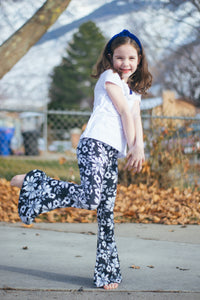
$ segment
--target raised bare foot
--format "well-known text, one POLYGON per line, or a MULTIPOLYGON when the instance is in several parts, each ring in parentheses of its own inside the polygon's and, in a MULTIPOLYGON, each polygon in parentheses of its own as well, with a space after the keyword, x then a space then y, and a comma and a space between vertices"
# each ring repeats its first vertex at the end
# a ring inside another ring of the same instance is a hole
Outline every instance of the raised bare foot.
POLYGON ((109 284, 104 286, 104 289, 109 290, 118 288, 118 283, 111 283, 109 284))
POLYGON ((21 188, 25 177, 27 175, 25 174, 20 174, 22 175, 17 175, 12 178, 10 184, 12 186, 16 187, 21 188))

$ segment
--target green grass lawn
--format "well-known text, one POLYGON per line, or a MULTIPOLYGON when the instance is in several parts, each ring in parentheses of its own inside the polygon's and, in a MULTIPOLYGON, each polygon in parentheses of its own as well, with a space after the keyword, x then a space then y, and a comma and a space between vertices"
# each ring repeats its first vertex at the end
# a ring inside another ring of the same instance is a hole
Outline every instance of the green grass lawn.
MULTIPOLYGON (((62 180, 69 181, 73 181, 79 184, 80 182, 80 178, 78 165, 75 156, 66 160, 62 165, 59 161, 59 158, 46 159, 45 157, 23 157, 12 156, 8 157, 0 157, 0 178, 4 178, 10 181, 12 177, 18 174, 23 174, 29 172, 30 170, 37 169, 43 170, 49 176, 53 178, 58 178, 62 180)), ((180 169, 179 171, 176 165, 175 171, 173 166, 170 171, 171 184, 170 187, 174 186, 184 188, 189 187, 199 186, 200 184, 199 178, 200 164, 193 164, 188 168, 187 172, 182 174, 180 169)), ((121 172, 119 169, 119 178, 118 183, 125 186, 124 179, 126 175, 121 167, 121 172)), ((131 183, 139 184, 141 182, 141 178, 139 176, 138 178, 133 176, 131 183)), ((120 161, 119 164, 120 167, 120 161)))
POLYGON ((73 181, 80 183, 79 168, 76 160, 69 160, 60 165, 59 160, 47 160, 36 158, 38 159, 27 159, 23 157, 16 158, 14 157, 10 158, 6 158, 0 157, 0 178, 5 178, 10 181, 12 177, 17 174, 23 174, 29 172, 30 170, 37 169, 43 170, 49 176, 54 178, 58 178, 62 180, 73 181))

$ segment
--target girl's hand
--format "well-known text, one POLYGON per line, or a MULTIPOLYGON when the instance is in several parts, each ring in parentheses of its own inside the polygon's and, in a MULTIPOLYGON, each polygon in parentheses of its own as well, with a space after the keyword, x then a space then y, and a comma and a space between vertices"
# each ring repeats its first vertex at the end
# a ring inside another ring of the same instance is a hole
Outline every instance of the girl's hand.
POLYGON ((132 170, 137 173, 141 171, 142 169, 142 165, 145 160, 144 151, 144 147, 136 145, 133 145, 129 150, 127 156, 127 163, 125 167, 125 169, 128 168, 128 170, 134 169, 132 170))

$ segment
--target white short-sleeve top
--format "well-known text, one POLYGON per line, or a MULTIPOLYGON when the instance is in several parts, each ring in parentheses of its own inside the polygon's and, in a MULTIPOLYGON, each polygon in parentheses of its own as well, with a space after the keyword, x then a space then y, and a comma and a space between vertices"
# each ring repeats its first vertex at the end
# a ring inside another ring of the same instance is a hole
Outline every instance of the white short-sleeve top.
POLYGON ((118 150, 119 153, 118 157, 125 157, 126 155, 127 142, 125 136, 120 116, 107 93, 105 86, 105 82, 110 82, 117 85, 121 87, 124 95, 128 101, 130 109, 131 109, 135 100, 141 101, 141 95, 137 94, 129 89, 128 85, 120 78, 119 74, 110 69, 103 72, 100 77, 96 84, 94 91, 94 102, 93 111, 91 115, 85 130, 80 138, 92 138, 98 140, 107 144, 118 150))

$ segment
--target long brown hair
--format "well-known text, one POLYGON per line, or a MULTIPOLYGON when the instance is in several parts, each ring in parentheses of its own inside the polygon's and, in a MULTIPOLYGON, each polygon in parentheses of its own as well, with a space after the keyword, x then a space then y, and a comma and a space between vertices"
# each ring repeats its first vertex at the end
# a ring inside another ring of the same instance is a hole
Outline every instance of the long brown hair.
POLYGON ((93 72, 92 77, 97 78, 102 74, 105 70, 112 69, 116 72, 113 67, 113 62, 112 64, 114 50, 120 46, 126 44, 131 44, 137 51, 139 59, 140 57, 140 62, 138 66, 136 71, 130 76, 128 80, 128 84, 131 90, 140 94, 145 94, 147 90, 151 87, 152 81, 152 76, 148 69, 148 65, 147 61, 143 47, 142 48, 142 52, 138 44, 134 40, 129 37, 125 36, 121 36, 114 39, 111 44, 108 42, 105 47, 101 55, 96 64, 93 72), (108 46, 109 43, 109 48, 108 46))

